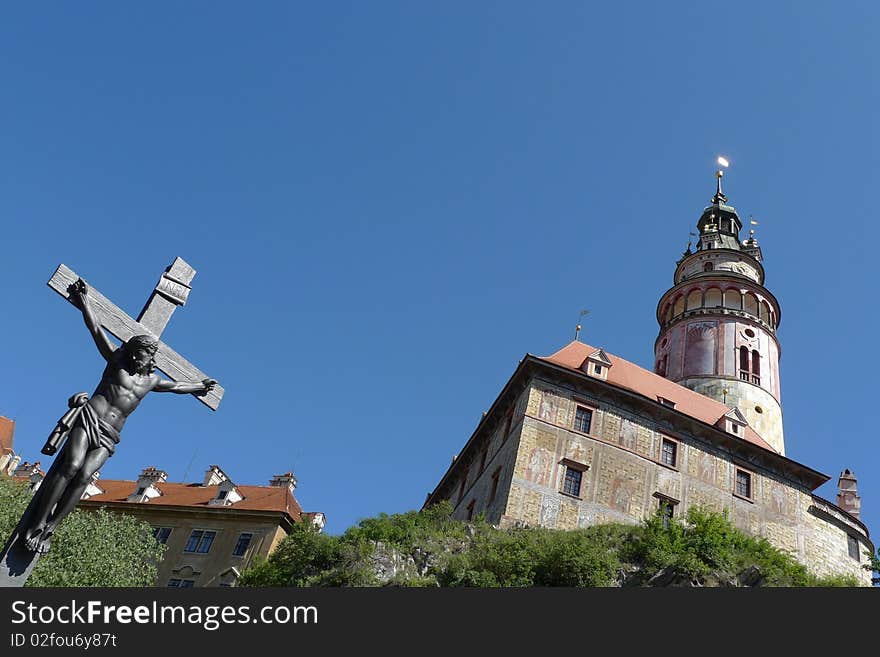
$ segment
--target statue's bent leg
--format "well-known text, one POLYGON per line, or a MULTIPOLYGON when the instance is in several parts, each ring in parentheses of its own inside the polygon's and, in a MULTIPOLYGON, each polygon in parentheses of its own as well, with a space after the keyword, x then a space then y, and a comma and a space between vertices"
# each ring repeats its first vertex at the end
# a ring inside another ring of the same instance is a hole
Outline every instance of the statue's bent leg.
POLYGON ((67 443, 62 450, 58 458, 62 460, 57 470, 43 481, 38 492, 39 498, 37 506, 33 513, 33 520, 25 530, 24 535, 27 548, 32 551, 40 550, 44 535, 47 522, 52 511, 56 506, 73 478, 83 465, 88 447, 88 440, 85 430, 81 427, 77 426, 71 429, 67 443))
POLYGON ((55 509, 46 522, 43 531, 43 540, 48 541, 57 526, 73 509, 80 500, 94 473, 99 470, 110 456, 109 451, 102 446, 88 451, 81 466, 71 479, 55 509))

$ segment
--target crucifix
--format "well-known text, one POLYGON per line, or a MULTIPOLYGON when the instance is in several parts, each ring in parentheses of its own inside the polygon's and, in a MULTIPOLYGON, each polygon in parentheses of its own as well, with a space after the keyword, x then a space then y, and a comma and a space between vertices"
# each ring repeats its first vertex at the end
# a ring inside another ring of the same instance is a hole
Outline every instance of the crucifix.
POLYGON ((69 409, 58 422, 42 450, 48 456, 60 451, 32 499, 0 556, 0 586, 23 586, 42 554, 48 553, 55 528, 77 504, 92 477, 114 452, 124 423, 146 395, 152 391, 194 395, 212 410, 216 410, 223 396, 223 387, 158 339, 176 308, 186 302, 195 270, 178 257, 165 271, 137 319, 133 319, 94 289, 65 265, 60 264, 47 284, 80 310, 99 352, 107 363, 100 382, 92 395, 77 393, 68 400, 69 409), (119 348, 106 336, 105 329, 124 343, 119 348), (170 378, 164 379, 153 372, 157 368, 170 378))

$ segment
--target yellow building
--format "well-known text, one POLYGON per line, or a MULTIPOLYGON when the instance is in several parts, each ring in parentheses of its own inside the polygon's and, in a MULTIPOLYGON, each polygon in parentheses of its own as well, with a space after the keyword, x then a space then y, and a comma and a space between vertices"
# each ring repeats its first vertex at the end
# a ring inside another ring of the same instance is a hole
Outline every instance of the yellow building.
POLYGON ((312 522, 324 528, 323 513, 304 513, 294 496, 296 480, 291 472, 274 476, 268 486, 237 485, 217 465, 211 465, 201 483, 168 483, 166 473, 154 467, 147 467, 136 480, 99 480, 91 484, 78 508, 87 509, 103 508, 108 511, 129 514, 152 525, 156 538, 168 547, 165 556, 159 567, 156 585, 178 587, 233 586, 240 574, 258 556, 267 557, 297 522, 312 522))

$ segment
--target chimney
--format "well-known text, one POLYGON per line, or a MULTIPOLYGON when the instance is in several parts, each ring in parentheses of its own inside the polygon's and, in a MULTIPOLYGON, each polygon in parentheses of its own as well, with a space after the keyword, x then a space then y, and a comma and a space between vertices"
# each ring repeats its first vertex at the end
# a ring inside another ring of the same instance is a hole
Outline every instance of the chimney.
POLYGON ((139 476, 138 481, 139 482, 163 483, 167 481, 167 472, 158 469, 154 466, 147 466, 139 476))
POLYGON ((7 464, 6 468, 6 472, 11 476, 13 476, 15 471, 18 467, 21 460, 21 455, 14 455, 11 459, 7 464))
POLYGON ((860 515, 860 510, 861 500, 858 494, 856 476, 849 469, 845 469, 841 474, 838 483, 837 506, 858 519, 860 515))
MULTIPOLYGON (((127 501, 136 503, 145 502, 161 496, 162 492, 156 485, 163 483, 167 480, 167 473, 152 466, 148 466, 141 473, 136 483, 136 488, 134 492, 127 497, 127 501)), ((95 485, 93 489, 102 490, 95 485)), ((89 483, 94 484, 95 478, 89 483)))
POLYGON ((204 480, 202 485, 206 487, 217 485, 229 479, 228 477, 218 465, 210 465, 207 471, 206 469, 204 480))
POLYGON ((14 470, 13 476, 20 477, 29 477, 32 475, 43 472, 40 468, 40 462, 36 462, 32 464, 27 461, 25 461, 14 470))
POLYGON ((13 450, 13 442, 15 425, 13 420, 0 416, 0 457, 7 453, 11 454, 13 450))
POLYGON ((280 475, 274 475, 269 484, 272 487, 288 487, 291 493, 296 489, 297 481, 292 472, 287 472, 280 475))

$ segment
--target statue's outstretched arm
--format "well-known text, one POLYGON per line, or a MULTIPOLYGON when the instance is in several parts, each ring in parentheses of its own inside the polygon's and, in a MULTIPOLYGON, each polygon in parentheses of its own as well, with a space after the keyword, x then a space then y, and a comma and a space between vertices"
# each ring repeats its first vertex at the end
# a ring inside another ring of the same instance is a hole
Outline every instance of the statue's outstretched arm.
POLYGON ((215 379, 206 378, 199 382, 177 382, 161 379, 153 386, 152 390, 158 392, 172 392, 181 394, 210 392, 217 383, 215 379))
POLYGON ((109 362, 112 358, 116 348, 101 328, 100 323, 91 306, 88 294, 88 287, 84 281, 80 278, 70 286, 70 295, 71 299, 77 307, 81 309, 85 323, 90 332, 101 355, 109 362))

